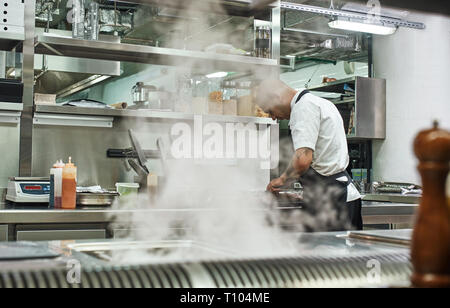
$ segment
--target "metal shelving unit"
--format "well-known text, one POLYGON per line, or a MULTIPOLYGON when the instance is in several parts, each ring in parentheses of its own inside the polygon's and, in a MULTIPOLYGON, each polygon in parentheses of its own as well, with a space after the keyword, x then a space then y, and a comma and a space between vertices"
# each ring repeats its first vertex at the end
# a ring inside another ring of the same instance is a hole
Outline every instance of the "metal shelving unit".
POLYGON ((261 14, 269 8, 276 8, 276 0, 271 4, 267 4, 263 9, 254 9, 251 5, 254 0, 200 0, 202 1, 191 0, 119 0, 122 2, 136 4, 151 5, 183 10, 195 8, 197 10, 202 10, 209 13, 211 12, 225 14, 235 16, 241 16, 248 17, 253 16, 256 14, 261 14))
POLYGON ((344 120, 344 125, 348 131, 349 122, 352 122, 354 130, 347 136, 349 140, 370 139, 386 139, 386 80, 382 79, 362 77, 357 76, 319 85, 309 89, 310 91, 343 94, 349 95, 351 91, 345 91, 344 86, 347 85, 354 90, 354 94, 348 97, 344 97, 343 100, 335 102, 344 120), (353 107, 353 112, 350 111, 353 107))
MULTIPOLYGON (((34 93, 34 54, 54 55, 58 56, 143 63, 175 66, 192 65, 196 71, 201 72, 203 68, 241 72, 246 73, 251 72, 259 76, 279 75, 278 67, 280 52, 280 6, 276 3, 261 10, 254 10, 251 6, 252 0, 188 0, 184 1, 172 0, 128 0, 118 1, 134 4, 169 8, 181 11, 196 10, 207 13, 223 14, 231 16, 254 17, 272 21, 272 59, 264 59, 237 55, 209 53, 205 52, 139 45, 128 44, 117 42, 80 40, 65 36, 59 36, 49 33, 40 33, 35 27, 35 18, 36 0, 25 0, 25 34, 22 40, 16 40, 23 55, 23 81, 24 85, 23 106, 20 128, 20 156, 19 175, 24 176, 32 175, 33 141, 35 125, 33 117, 35 113, 39 115, 93 117, 103 116, 110 117, 135 117, 153 119, 162 119, 190 120, 194 119, 194 115, 171 112, 165 112, 141 110, 93 110, 85 108, 52 106, 35 106, 33 101, 34 93), (213 8, 218 8, 216 12, 213 8)), ((252 123, 271 125, 276 124, 273 120, 264 118, 233 116, 203 115, 205 121, 252 123)))
POLYGON ((14 49, 14 48, 22 43, 25 38, 25 34, 15 33, 1 32, 0 35, 0 50, 6 51, 10 51, 14 49))
POLYGON ((309 88, 310 91, 324 92, 337 93, 344 93, 344 85, 347 84, 352 85, 354 88, 355 82, 358 77, 350 77, 343 79, 327 83, 324 83, 314 87, 309 88))
POLYGON ((244 71, 252 69, 263 69, 270 70, 277 67, 278 61, 274 59, 266 59, 236 55, 211 53, 196 51, 185 50, 138 45, 119 43, 115 42, 83 40, 48 34, 44 34, 36 36, 36 48, 35 53, 84 58, 145 63, 164 65, 172 65, 176 66, 193 65, 204 66, 214 69, 225 69, 233 71, 244 71))
POLYGON ((131 117, 152 119, 171 120, 186 120, 188 121, 193 120, 197 116, 201 116, 206 121, 226 122, 249 123, 275 125, 278 123, 270 118, 240 116, 218 115, 199 115, 168 111, 148 110, 143 109, 133 110, 102 109, 64 106, 37 105, 35 108, 35 112, 39 114, 50 114, 73 115, 98 116, 121 117, 131 117))

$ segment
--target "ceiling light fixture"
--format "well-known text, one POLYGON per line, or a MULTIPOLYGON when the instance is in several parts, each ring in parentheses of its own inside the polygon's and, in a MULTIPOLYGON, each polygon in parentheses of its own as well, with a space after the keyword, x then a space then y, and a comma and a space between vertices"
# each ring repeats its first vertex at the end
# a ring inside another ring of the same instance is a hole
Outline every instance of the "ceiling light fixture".
POLYGON ((210 74, 206 75, 207 78, 222 78, 227 76, 228 74, 228 72, 217 72, 210 74))
POLYGON ((352 31, 370 33, 380 35, 390 35, 394 33, 397 29, 397 27, 390 25, 370 23, 362 21, 356 21, 348 19, 336 19, 329 22, 328 24, 330 28, 345 30, 352 31))

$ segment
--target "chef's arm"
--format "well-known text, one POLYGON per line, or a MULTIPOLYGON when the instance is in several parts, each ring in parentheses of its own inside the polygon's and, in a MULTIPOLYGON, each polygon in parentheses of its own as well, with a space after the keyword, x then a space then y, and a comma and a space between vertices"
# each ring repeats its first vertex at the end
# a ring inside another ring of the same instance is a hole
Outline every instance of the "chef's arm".
POLYGON ((280 190, 280 188, 289 182, 296 180, 308 170, 311 164, 313 155, 313 151, 308 148, 301 148, 297 149, 286 171, 278 178, 272 180, 268 185, 266 189, 273 193, 278 193, 280 190))
POLYGON ((312 162, 313 156, 313 151, 309 148, 300 148, 296 150, 296 151, 287 169, 281 176, 282 179, 285 183, 291 180, 296 180, 308 170, 312 162))

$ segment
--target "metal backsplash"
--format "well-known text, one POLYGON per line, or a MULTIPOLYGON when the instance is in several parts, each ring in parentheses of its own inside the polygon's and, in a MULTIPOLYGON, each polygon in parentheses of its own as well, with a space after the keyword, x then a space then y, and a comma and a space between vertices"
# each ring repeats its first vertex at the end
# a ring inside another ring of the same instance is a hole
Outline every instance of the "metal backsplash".
MULTIPOLYGON (((145 119, 136 120, 136 118, 116 117, 113 124, 113 128, 58 126, 35 125, 33 129, 33 143, 32 176, 47 176, 52 165, 58 159, 68 160, 69 155, 77 166, 78 186, 100 185, 105 188, 115 188, 115 182, 133 182, 135 174, 133 170, 128 170, 123 159, 117 158, 107 158, 106 153, 109 148, 122 149, 131 147, 131 143, 129 138, 128 129, 133 129, 143 149, 148 150, 157 150, 156 141, 160 136, 167 147, 171 144, 169 134, 174 121, 167 120, 145 119)), ((270 178, 270 171, 261 169, 259 159, 247 160, 242 159, 237 161, 229 160, 217 161, 215 160, 201 166, 200 168, 209 168, 214 171, 213 174, 219 173, 220 168, 233 168, 236 172, 236 180, 241 180, 239 174, 243 172, 250 175, 243 185, 248 189, 264 189, 270 178)), ((164 176, 160 159, 149 159, 147 165, 148 171, 164 176)), ((186 122, 192 125, 192 121, 186 122)))
POLYGON ((19 124, 10 124, 0 123, 0 148, 2 152, 1 156, 0 169, 0 190, 7 187, 8 177, 14 176, 18 176, 19 170, 19 124))

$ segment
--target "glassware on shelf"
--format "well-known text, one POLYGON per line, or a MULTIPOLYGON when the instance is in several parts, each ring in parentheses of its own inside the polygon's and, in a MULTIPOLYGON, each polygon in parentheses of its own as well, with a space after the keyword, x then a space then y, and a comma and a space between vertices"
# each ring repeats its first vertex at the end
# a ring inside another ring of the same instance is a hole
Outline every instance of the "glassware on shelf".
POLYGON ((194 80, 190 78, 186 78, 186 79, 179 80, 179 85, 178 89, 179 89, 177 97, 175 104, 174 109, 177 112, 188 113, 192 113, 193 89, 194 80))
POLYGON ((224 81, 222 85, 223 89, 223 114, 226 115, 232 115, 236 116, 238 114, 237 109, 237 97, 236 82, 232 81, 224 81))
POLYGON ((192 112, 195 114, 207 114, 208 92, 209 88, 208 87, 208 82, 207 78, 202 76, 198 76, 198 77, 193 78, 193 89, 192 108, 192 112))
POLYGON ((98 40, 99 30, 99 4, 95 2, 91 2, 89 5, 87 14, 86 18, 85 39, 92 40, 98 40))
POLYGON ((222 79, 220 78, 210 78, 208 81, 208 96, 207 113, 210 114, 223 114, 223 94, 221 86, 222 79))
POLYGON ((237 85, 237 97, 238 95, 237 109, 238 115, 243 116, 254 116, 255 114, 255 106, 252 94, 252 83, 253 82, 250 81, 246 82, 239 82, 237 85))
POLYGON ((73 0, 72 7, 73 16, 72 25, 72 37, 75 38, 84 39, 85 35, 84 30, 85 32, 85 0, 73 0))
POLYGON ((258 26, 260 27, 256 27, 254 34, 255 38, 254 43, 254 52, 256 57, 263 58, 271 58, 271 30, 269 26, 258 26))

